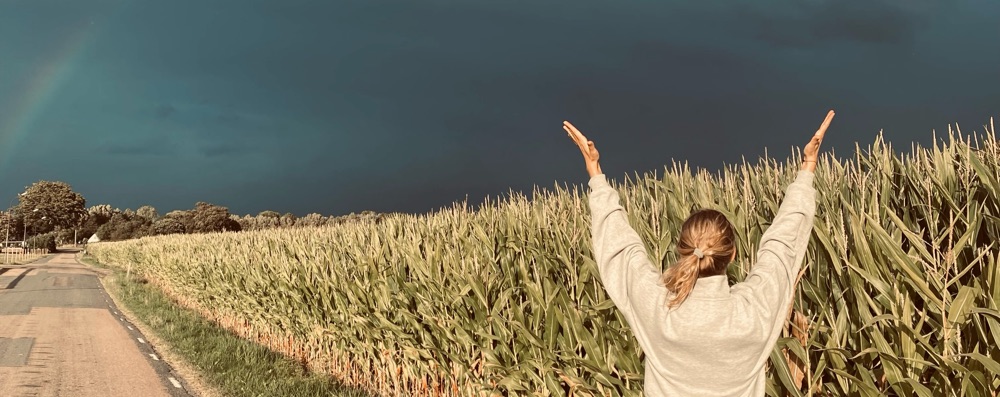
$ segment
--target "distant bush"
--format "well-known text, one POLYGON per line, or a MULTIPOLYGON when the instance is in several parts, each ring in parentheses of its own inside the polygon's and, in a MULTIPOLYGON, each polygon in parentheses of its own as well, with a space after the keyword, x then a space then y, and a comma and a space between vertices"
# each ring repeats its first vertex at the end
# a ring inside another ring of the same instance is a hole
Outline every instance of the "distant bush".
POLYGON ((225 231, 239 231, 243 229, 237 221, 232 219, 226 207, 215 205, 205 202, 198 202, 195 207, 191 212, 192 225, 193 227, 191 231, 195 233, 207 233, 225 231))
POLYGON ((153 223, 151 227, 151 231, 153 235, 163 235, 170 234, 185 233, 185 225, 179 220, 173 217, 164 217, 153 223))
POLYGON ((45 234, 37 235, 29 238, 26 242, 27 246, 32 249, 41 248, 45 248, 52 252, 56 251, 56 232, 51 232, 45 234))
POLYGON ((107 241, 116 241, 142 237, 148 235, 152 222, 146 218, 127 212, 121 212, 113 215, 108 222, 100 226, 97 230, 98 237, 102 240, 107 241))

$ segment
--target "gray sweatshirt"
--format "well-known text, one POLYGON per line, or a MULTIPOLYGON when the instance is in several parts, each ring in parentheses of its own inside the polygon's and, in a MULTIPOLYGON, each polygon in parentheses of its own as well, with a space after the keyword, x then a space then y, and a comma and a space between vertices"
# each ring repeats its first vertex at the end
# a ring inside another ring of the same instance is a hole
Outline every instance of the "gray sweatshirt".
POLYGON ((756 263, 743 282, 730 287, 725 275, 699 278, 691 293, 681 305, 671 311, 666 304, 671 295, 662 284, 660 267, 652 263, 639 236, 630 226, 616 190, 609 185, 603 174, 592 177, 589 182, 594 252, 604 287, 629 324, 645 355, 645 396, 765 396, 765 365, 786 320, 793 295, 793 284, 804 258, 812 227, 816 203, 812 172, 799 170, 795 181, 788 186, 785 197, 771 225, 761 237, 756 263))

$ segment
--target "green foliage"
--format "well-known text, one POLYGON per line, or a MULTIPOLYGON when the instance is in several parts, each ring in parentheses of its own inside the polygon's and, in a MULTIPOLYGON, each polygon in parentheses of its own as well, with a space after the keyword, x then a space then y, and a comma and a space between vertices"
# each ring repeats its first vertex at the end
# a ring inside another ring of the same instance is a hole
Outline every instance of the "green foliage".
POLYGON ((193 226, 192 232, 197 233, 205 233, 225 231, 241 231, 240 224, 231 218, 227 208, 220 206, 204 202, 198 202, 191 214, 193 226))
POLYGON ((282 215, 274 211, 263 211, 256 216, 246 215, 242 217, 232 216, 241 226, 242 230, 263 230, 276 228, 297 227, 311 227, 340 224, 354 222, 379 221, 393 214, 377 213, 373 211, 363 211, 359 214, 354 213, 338 216, 326 216, 316 213, 311 213, 299 218, 289 213, 282 215))
POLYGON ((195 229, 195 224, 193 215, 193 211, 185 210, 175 210, 167 213, 164 217, 166 219, 171 219, 176 221, 184 226, 184 233, 193 233, 195 229))
POLYGON ((154 207, 147 205, 139 207, 136 211, 136 214, 139 216, 149 220, 150 222, 157 220, 159 217, 158 213, 154 207))
POLYGON ((186 232, 185 226, 181 221, 174 217, 166 217, 159 219, 152 224, 151 230, 151 234, 156 235, 162 235, 184 233, 186 232))
POLYGON ((49 250, 49 252, 53 252, 57 249, 56 238, 56 232, 47 233, 30 237, 26 242, 27 246, 32 249, 40 248, 44 248, 49 250))
POLYGON ((297 220, 297 217, 293 214, 289 213, 285 213, 287 214, 282 215, 279 222, 281 226, 285 226, 286 227, 290 226, 294 226, 297 220))
POLYGON ((100 226, 97 231, 98 237, 103 241, 116 241, 132 239, 150 235, 152 222, 148 219, 129 212, 115 213, 108 222, 100 226))
POLYGON ((91 207, 87 210, 89 215, 88 219, 92 219, 99 225, 106 223, 115 213, 120 212, 107 204, 103 204, 97 205, 91 207))
POLYGON ((0 233, 3 233, 2 237, 8 240, 14 241, 23 240, 22 234, 24 230, 23 225, 23 219, 18 216, 17 214, 12 211, 4 211, 0 216, 0 233))
POLYGON ((73 191, 70 185, 64 182, 39 181, 35 183, 19 196, 19 203, 16 209, 19 217, 23 218, 29 229, 36 233, 42 233, 50 231, 56 228, 70 228, 78 225, 86 218, 85 201, 82 195, 73 191))
POLYGON ((90 235, 84 235, 79 233, 79 229, 63 229, 56 231, 52 232, 55 236, 55 242, 57 246, 63 244, 72 244, 74 240, 74 237, 85 239, 90 235))
POLYGON ((199 202, 194 210, 179 210, 171 211, 161 218, 152 206, 143 206, 134 211, 130 209, 121 210, 113 208, 109 205, 102 205, 91 207, 88 211, 89 215, 80 227, 80 232, 88 237, 96 232, 103 241, 119 241, 151 235, 158 235, 184 233, 196 233, 226 230, 233 231, 240 231, 240 225, 236 220, 230 219, 227 208, 199 202))
MULTIPOLYGON (((354 385, 386 395, 477 395, 483 392, 505 395, 640 395, 643 376, 640 349, 600 283, 592 253, 586 192, 557 186, 552 190, 535 190, 532 201, 520 193, 473 211, 462 205, 423 216, 394 215, 321 227, 189 236, 158 237, 96 246, 90 251, 103 262, 129 267, 154 281, 181 302, 245 335, 354 385)), ((947 143, 898 156, 881 138, 849 161, 822 156, 816 175, 818 213, 793 307, 806 320, 804 344, 786 334, 778 341, 767 371, 767 395, 875 396, 879 395, 992 396, 1000 386, 1000 249, 1000 147, 992 131, 981 141, 950 136, 947 143)), ((647 174, 616 183, 633 227, 646 242, 650 259, 665 266, 676 259, 675 244, 680 224, 695 207, 724 211, 736 230, 738 253, 730 272, 731 281, 741 281, 755 262, 756 249, 797 169, 797 163, 763 159, 757 165, 732 166, 715 175, 674 163, 662 176, 647 174)))
POLYGON ((78 230, 78 233, 80 236, 88 238, 96 233, 101 225, 103 225, 102 223, 98 223, 92 216, 85 221, 78 230))

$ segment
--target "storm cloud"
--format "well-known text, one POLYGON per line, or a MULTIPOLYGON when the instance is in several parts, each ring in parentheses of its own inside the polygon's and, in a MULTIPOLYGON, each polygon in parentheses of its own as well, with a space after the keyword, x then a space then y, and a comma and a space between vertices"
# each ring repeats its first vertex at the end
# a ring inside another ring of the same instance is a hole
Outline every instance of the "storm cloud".
POLYGON ((949 11, 925 1, 875 0, 844 0, 838 1, 794 2, 779 5, 773 2, 742 3, 738 8, 738 17, 745 22, 755 38, 778 46, 807 47, 837 41, 876 45, 904 45, 912 42, 919 29, 927 27, 935 16, 941 17, 949 11))
POLYGON ((13 2, 0 0, 0 37, 18 37, 0 42, 0 140, 9 148, 0 177, 0 194, 12 197, 16 189, 40 179, 67 181, 93 204, 108 203, 123 209, 152 204, 162 213, 207 201, 226 206, 236 213, 279 212, 338 214, 367 210, 423 213, 468 198, 471 203, 507 193, 587 180, 579 154, 559 125, 570 119, 601 147, 604 171, 612 178, 661 169, 675 159, 712 170, 766 153, 782 159, 811 135, 828 108, 839 111, 824 146, 843 157, 881 132, 898 147, 929 142, 933 133, 959 122, 964 132, 976 129, 998 114, 1000 79, 993 66, 1000 62, 999 2, 939 2, 891 0, 744 1, 731 3, 620 1, 505 2, 474 0, 308 2, 304 1, 128 2, 94 0, 13 2))

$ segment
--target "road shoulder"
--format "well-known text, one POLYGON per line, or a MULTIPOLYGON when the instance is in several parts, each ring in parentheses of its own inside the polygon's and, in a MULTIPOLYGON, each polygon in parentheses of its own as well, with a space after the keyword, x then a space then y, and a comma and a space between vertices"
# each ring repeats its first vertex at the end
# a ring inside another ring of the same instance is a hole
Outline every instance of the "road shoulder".
POLYGON ((207 397, 223 397, 222 393, 208 383, 199 371, 198 371, 179 354, 173 351, 170 345, 161 338, 146 324, 126 306, 122 303, 120 287, 116 275, 111 271, 90 265, 83 261, 79 253, 76 257, 76 261, 104 274, 100 278, 101 283, 114 305, 125 318, 133 320, 128 324, 136 329, 136 333, 144 335, 152 354, 156 354, 158 361, 168 364, 179 377, 178 381, 194 396, 207 397))

